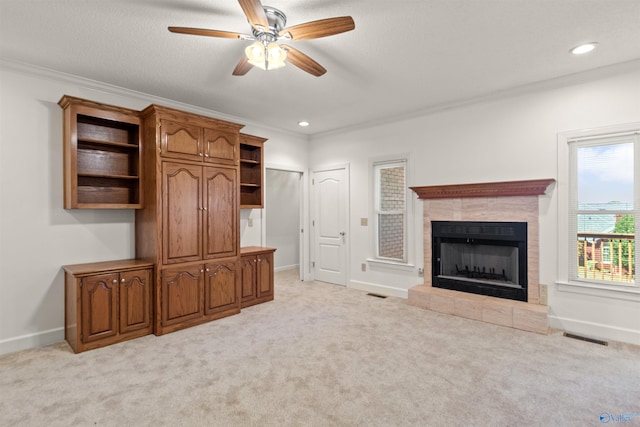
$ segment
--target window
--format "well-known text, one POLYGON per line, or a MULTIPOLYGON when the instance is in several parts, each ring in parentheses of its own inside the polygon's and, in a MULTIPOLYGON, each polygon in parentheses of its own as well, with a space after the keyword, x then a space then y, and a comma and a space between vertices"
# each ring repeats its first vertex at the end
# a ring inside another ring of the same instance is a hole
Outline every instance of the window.
MULTIPOLYGON (((608 133, 601 130, 597 133, 581 132, 574 135, 567 134, 559 136, 559 179, 566 178, 568 186, 559 185, 560 216, 566 215, 566 241, 560 236, 560 284, 637 292, 639 287, 636 275, 637 257, 635 248, 640 210, 638 205, 640 190, 640 126, 634 123, 631 129, 613 129, 608 133), (561 251, 566 251, 566 259, 561 251), (561 166, 565 160, 567 166, 561 166)), ((560 231, 564 228, 561 220, 560 231)))
POLYGON ((374 208, 376 259, 388 260, 403 263, 407 261, 407 207, 406 160, 401 160, 383 162, 377 162, 373 164, 374 178, 374 208))

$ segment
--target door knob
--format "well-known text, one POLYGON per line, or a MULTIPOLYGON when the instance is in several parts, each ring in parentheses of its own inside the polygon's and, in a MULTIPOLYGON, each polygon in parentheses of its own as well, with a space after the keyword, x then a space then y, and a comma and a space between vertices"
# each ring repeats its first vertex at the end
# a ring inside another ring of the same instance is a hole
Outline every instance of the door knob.
POLYGON ((346 233, 343 231, 339 233, 341 236, 345 236, 346 233))

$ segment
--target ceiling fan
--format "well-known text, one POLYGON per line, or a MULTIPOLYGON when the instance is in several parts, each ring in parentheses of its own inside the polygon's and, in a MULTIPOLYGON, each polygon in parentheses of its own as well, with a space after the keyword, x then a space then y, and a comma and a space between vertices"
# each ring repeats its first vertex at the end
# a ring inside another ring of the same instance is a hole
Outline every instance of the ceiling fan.
POLYGON ((254 40, 252 44, 245 49, 245 53, 235 68, 232 74, 236 76, 243 76, 255 66, 264 70, 270 70, 283 67, 288 62, 315 76, 322 76, 327 70, 310 57, 289 45, 277 43, 283 40, 287 41, 306 40, 335 35, 355 29, 355 24, 351 16, 347 16, 323 19, 286 27, 286 15, 278 9, 262 5, 260 0, 238 0, 251 26, 252 34, 246 34, 208 29, 169 26, 169 32, 223 38, 232 38, 244 40, 254 40))

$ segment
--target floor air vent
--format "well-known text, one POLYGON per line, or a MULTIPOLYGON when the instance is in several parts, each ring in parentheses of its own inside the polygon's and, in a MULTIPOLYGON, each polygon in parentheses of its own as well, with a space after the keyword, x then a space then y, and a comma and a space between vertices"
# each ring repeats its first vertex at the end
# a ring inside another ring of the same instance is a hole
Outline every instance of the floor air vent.
POLYGON ((608 346, 608 342, 606 341, 596 339, 582 336, 570 333, 564 332, 564 336, 566 337, 575 339, 588 342, 605 346, 608 346))
POLYGON ((383 299, 387 298, 387 296, 371 293, 367 293, 366 295, 375 297, 383 299))

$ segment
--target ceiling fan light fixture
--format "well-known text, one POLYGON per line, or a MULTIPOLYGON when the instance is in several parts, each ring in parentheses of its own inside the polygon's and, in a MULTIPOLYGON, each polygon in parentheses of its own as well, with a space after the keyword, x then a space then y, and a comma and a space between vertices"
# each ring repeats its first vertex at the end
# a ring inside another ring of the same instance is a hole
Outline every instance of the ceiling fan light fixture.
POLYGON ((278 41, 310 40, 340 34, 355 29, 355 24, 352 17, 348 16, 329 18, 306 22, 286 28, 287 20, 286 15, 278 9, 268 6, 263 6, 261 0, 238 0, 246 18, 251 27, 251 34, 245 34, 236 32, 187 27, 168 26, 169 32, 201 36, 247 40, 254 41, 251 45, 245 47, 243 55, 232 72, 233 76, 243 76, 254 67, 264 70, 272 70, 284 67, 288 63, 318 78, 326 73, 326 69, 307 55, 287 44, 279 45, 278 41))
POLYGON ((249 45, 245 50, 245 54, 250 64, 263 70, 272 70, 284 67, 286 65, 287 51, 274 42, 267 43, 265 42, 257 41, 249 45))
POLYGON ((252 65, 260 67, 260 63, 264 68, 265 56, 265 51, 263 43, 258 40, 250 45, 245 49, 245 54, 247 58, 252 65))
POLYGON ((287 51, 274 42, 268 44, 267 48, 269 64, 269 69, 272 69, 284 67, 287 56, 287 51))

